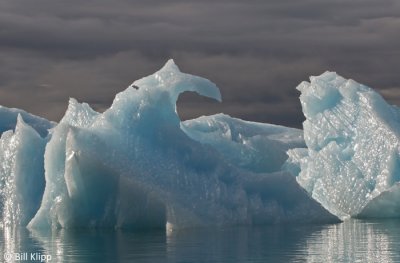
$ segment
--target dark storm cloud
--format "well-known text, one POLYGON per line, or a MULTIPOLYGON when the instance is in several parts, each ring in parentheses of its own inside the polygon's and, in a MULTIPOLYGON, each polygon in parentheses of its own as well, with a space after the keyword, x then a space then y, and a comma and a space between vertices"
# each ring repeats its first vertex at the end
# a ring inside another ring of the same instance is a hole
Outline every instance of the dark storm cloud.
POLYGON ((134 80, 154 72, 169 58, 174 58, 182 71, 206 77, 216 83, 221 89, 224 103, 218 103, 192 95, 183 95, 178 106, 180 115, 184 118, 219 112, 250 120, 270 122, 299 127, 303 119, 296 86, 311 75, 319 75, 328 69, 378 89, 392 103, 400 102, 400 80, 398 74, 400 51, 400 4, 396 1, 355 0, 321 1, 314 0, 294 1, 285 0, 261 1, 163 1, 159 0, 143 1, 113 0, 70 1, 38 0, 34 1, 12 0, 2 0, 0 6, 0 104, 11 107, 18 107, 54 120, 59 119, 65 110, 69 96, 88 102, 97 109, 102 110, 108 107, 116 93, 122 90, 134 80))

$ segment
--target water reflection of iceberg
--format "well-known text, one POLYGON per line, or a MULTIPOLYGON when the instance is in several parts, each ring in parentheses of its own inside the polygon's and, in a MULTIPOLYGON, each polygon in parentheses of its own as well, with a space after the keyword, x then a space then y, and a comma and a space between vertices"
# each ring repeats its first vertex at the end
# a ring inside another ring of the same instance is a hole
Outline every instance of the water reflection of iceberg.
POLYGON ((28 251, 39 252, 52 255, 52 262, 400 262, 400 255, 398 251, 400 244, 400 221, 374 221, 348 220, 341 224, 327 225, 283 225, 256 227, 241 227, 219 228, 187 229, 170 232, 159 231, 131 232, 110 230, 90 230, 86 229, 43 231, 34 231, 30 232, 25 229, 21 229, 13 231, 0 230, 0 255, 9 252, 28 251))
POLYGON ((315 232, 308 238, 304 245, 305 256, 308 262, 400 262, 400 256, 399 252, 400 242, 400 221, 375 221, 348 220, 340 224, 332 225, 327 226, 320 231, 315 232))
POLYGON ((40 253, 44 254, 45 250, 43 246, 33 237, 32 237, 30 233, 27 229, 23 228, 1 227, 0 230, 0 262, 23 262, 23 260, 15 260, 14 254, 17 253, 21 254, 22 253, 29 253, 31 252, 36 253, 40 253), (13 256, 6 257, 11 254, 13 256))
POLYGON ((165 232, 161 231, 139 232, 129 232, 117 231, 113 229, 104 229, 100 230, 88 229, 80 229, 68 230, 61 229, 51 231, 33 230, 31 233, 32 237, 41 245, 45 253, 52 255, 54 262, 114 262, 163 262, 166 257, 164 245, 165 243, 165 232), (145 257, 146 261, 140 261, 145 257))

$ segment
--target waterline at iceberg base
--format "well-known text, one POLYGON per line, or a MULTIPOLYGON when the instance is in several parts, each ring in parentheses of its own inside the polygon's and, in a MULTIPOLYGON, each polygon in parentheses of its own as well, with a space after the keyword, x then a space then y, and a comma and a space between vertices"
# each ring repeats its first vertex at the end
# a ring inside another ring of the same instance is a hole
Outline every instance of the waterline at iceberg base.
POLYGON ((182 228, 204 226, 272 224, 279 223, 333 223, 349 217, 399 217, 400 208, 396 201, 399 194, 400 168, 399 153, 400 109, 387 104, 382 97, 369 88, 330 72, 325 73, 299 85, 300 99, 306 119, 303 131, 275 125, 249 122, 219 114, 181 122, 176 111, 176 102, 181 92, 190 91, 221 101, 221 95, 216 85, 205 79, 180 72, 171 59, 162 69, 152 75, 136 81, 124 91, 117 94, 111 107, 103 113, 96 112, 87 104, 71 99, 67 111, 61 121, 57 124, 16 109, 0 108, 0 130, 2 134, 0 142, 0 181, 2 226, 20 225, 35 229, 86 227, 90 228, 105 227, 138 229, 155 228, 182 228))

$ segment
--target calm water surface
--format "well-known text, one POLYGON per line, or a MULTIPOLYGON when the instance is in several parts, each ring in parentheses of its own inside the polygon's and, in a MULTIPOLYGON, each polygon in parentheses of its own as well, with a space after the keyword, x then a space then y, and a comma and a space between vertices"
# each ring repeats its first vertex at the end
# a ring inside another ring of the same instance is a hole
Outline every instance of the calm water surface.
POLYGON ((340 224, 317 226, 284 226, 244 227, 197 229, 175 231, 168 233, 164 231, 155 231, 139 233, 126 231, 100 230, 62 230, 54 232, 31 232, 24 229, 17 230, 1 229, 0 251, 1 257, 0 262, 40 262, 40 260, 30 260, 31 253, 37 256, 51 255, 51 262, 400 262, 400 220, 392 221, 370 221, 350 220, 340 224))

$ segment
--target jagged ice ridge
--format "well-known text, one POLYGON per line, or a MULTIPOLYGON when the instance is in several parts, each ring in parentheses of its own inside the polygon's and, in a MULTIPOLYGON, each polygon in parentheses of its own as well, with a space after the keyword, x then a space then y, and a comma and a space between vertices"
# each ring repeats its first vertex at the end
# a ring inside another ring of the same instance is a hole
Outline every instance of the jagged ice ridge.
POLYGON ((400 111, 398 107, 387 104, 381 96, 370 88, 351 80, 347 80, 332 72, 327 72, 319 76, 310 78, 310 82, 303 82, 297 88, 301 93, 300 100, 306 120, 303 124, 305 142, 308 148, 292 149, 288 151, 289 158, 286 164, 287 169, 297 176, 298 183, 308 191, 313 198, 319 202, 332 213, 342 218, 353 217, 400 217, 399 191, 400 169, 399 149, 400 129, 400 111))

